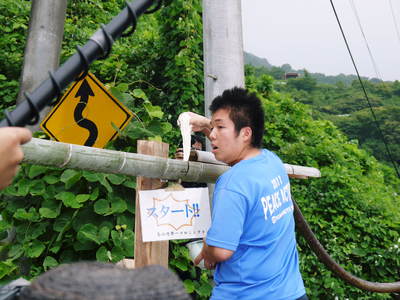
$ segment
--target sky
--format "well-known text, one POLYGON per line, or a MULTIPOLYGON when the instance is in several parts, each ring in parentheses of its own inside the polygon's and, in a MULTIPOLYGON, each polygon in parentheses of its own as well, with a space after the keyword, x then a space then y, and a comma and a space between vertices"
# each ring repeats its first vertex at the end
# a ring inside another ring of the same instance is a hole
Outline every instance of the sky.
MULTIPOLYGON (((266 58, 272 65, 279 66, 286 63, 290 64, 294 69, 306 69, 311 72, 323 73, 327 75, 348 74, 356 74, 342 36, 329 0, 242 0, 242 14, 244 50, 262 58, 266 58)), ((398 31, 400 31, 400 0, 333 0, 334 4, 357 66, 361 76, 370 77, 377 77, 387 81, 400 80, 400 37, 397 33, 391 7, 394 13, 398 31), (376 67, 372 61, 352 7, 352 2, 358 15, 376 67)))

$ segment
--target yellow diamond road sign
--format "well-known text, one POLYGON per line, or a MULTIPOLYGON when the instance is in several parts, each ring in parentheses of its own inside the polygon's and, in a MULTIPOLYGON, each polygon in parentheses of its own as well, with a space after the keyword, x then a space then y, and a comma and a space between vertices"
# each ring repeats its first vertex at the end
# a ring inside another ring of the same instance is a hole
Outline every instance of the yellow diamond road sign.
POLYGON ((74 83, 72 87, 68 90, 61 100, 52 110, 41 124, 41 128, 54 139, 61 142, 103 148, 108 142, 116 137, 118 133, 117 129, 122 130, 129 122, 132 117, 132 113, 121 103, 110 94, 103 85, 93 74, 89 73, 84 79, 74 83))

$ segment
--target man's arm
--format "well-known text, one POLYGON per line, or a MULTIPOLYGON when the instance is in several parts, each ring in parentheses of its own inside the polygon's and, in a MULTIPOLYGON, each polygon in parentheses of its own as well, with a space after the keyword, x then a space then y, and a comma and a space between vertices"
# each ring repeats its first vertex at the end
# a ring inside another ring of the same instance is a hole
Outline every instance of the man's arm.
POLYGON ((10 184, 18 169, 18 165, 19 165, 23 158, 23 154, 22 150, 20 146, 25 143, 31 140, 32 135, 28 129, 16 127, 6 127, 4 128, 0 128, 0 190, 5 188, 10 184))
POLYGON ((211 120, 205 117, 195 113, 191 112, 185 112, 182 114, 188 114, 190 118, 190 125, 192 126, 192 130, 195 132, 201 132, 206 135, 208 139, 211 132, 211 120))
POLYGON ((232 256, 234 252, 233 251, 222 248, 207 245, 204 241, 202 250, 199 255, 195 258, 194 262, 196 265, 199 264, 202 259, 204 259, 204 264, 207 269, 211 269, 215 268, 216 263, 218 263, 227 260, 232 256))

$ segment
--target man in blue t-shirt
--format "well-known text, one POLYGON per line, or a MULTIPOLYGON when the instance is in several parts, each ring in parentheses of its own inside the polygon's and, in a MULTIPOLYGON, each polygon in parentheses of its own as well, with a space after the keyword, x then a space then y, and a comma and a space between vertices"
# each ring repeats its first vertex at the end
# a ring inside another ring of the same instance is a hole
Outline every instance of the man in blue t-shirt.
POLYGON ((211 141, 212 151, 217 159, 228 164, 232 167, 217 179, 213 198, 212 223, 206 237, 202 251, 195 260, 196 265, 203 259, 207 269, 216 268, 214 275, 215 285, 211 299, 216 300, 231 300, 235 299, 256 300, 286 300, 307 299, 299 267, 294 228, 293 205, 290 193, 290 186, 287 174, 281 160, 273 153, 260 147, 264 131, 264 113, 261 102, 256 96, 241 88, 232 88, 214 99, 210 107, 212 115, 211 120, 199 115, 189 112, 192 130, 204 132, 211 141))

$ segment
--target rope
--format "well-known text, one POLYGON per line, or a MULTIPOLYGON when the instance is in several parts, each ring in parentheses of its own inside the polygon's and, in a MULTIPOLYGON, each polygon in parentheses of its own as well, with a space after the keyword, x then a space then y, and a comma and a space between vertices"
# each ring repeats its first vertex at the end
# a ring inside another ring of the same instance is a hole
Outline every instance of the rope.
POLYGON ((326 267, 337 275, 341 279, 353 286, 357 287, 357 288, 373 292, 385 293, 400 292, 400 281, 397 282, 387 283, 372 282, 361 279, 351 274, 345 270, 337 263, 332 259, 324 248, 315 236, 301 212, 296 202, 293 199, 294 211, 294 215, 296 223, 296 227, 299 233, 303 235, 312 250, 316 255, 322 263, 324 263, 326 267))

